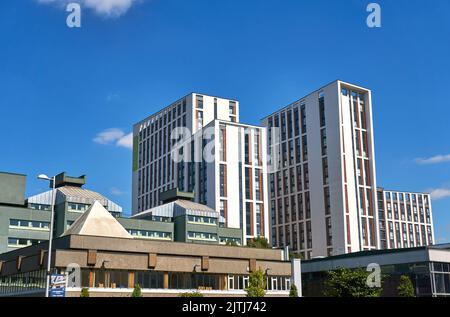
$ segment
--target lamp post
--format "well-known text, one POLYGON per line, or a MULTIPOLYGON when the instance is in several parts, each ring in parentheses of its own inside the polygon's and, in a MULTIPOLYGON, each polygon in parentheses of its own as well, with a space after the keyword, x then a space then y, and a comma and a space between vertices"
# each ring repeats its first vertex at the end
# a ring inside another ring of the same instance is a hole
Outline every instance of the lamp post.
POLYGON ((50 276, 51 272, 51 264, 52 246, 53 234, 54 220, 55 198, 55 177, 51 178, 44 174, 39 174, 38 179, 42 180, 46 180, 51 182, 52 189, 51 208, 50 230, 49 235, 49 243, 47 259, 47 267, 46 282, 45 297, 49 297, 50 276))

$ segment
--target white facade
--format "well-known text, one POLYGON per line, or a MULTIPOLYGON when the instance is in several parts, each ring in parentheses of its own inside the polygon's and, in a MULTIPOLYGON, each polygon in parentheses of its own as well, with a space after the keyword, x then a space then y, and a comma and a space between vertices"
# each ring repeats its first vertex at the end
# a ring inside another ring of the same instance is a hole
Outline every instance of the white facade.
POLYGON ((292 250, 301 254, 306 259, 322 256, 333 255, 379 248, 376 194, 376 179, 372 119, 371 94, 370 90, 340 81, 336 81, 305 97, 263 119, 262 124, 269 128, 268 152, 275 161, 270 162, 275 166, 270 172, 270 202, 272 226, 272 241, 275 246, 290 246, 292 250), (275 133, 275 128, 279 128, 279 133, 275 133))
POLYGON ((207 205, 220 212, 225 219, 227 227, 243 229, 244 239, 259 236, 269 237, 268 205, 266 151, 266 128, 239 124, 239 104, 237 101, 192 93, 154 115, 134 125, 133 186, 133 215, 161 204, 159 193, 174 188, 195 193, 195 201, 207 205), (176 135, 172 139, 172 130, 177 127, 187 128, 183 135, 176 135), (255 148, 259 149, 256 154, 255 148), (245 158, 250 155, 250 159, 245 158))
POLYGON ((379 188, 378 193, 379 224, 380 236, 380 248, 387 249, 417 247, 431 245, 435 244, 434 235, 434 230, 432 214, 431 198, 430 194, 422 193, 403 192, 386 190, 379 188))

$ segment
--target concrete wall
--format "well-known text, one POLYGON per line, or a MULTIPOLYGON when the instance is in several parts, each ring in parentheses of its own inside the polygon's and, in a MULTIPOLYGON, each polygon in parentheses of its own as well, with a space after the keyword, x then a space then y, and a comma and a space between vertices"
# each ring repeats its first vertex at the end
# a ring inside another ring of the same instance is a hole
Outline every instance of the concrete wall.
POLYGON ((49 235, 49 231, 32 229, 9 229, 10 219, 31 220, 47 222, 50 222, 50 211, 33 210, 22 207, 18 207, 0 206, 0 253, 2 253, 14 250, 13 248, 8 248, 8 237, 41 240, 48 240, 49 235))
POLYGON ((25 188, 26 176, 24 175, 0 172, 0 203, 5 204, 20 205, 24 205, 25 199, 25 188))

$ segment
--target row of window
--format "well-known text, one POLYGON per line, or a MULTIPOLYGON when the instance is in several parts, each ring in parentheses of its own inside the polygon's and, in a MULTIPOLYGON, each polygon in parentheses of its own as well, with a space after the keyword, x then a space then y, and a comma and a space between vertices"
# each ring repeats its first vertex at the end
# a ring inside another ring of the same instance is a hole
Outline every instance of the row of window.
POLYGON ((50 211, 52 206, 44 204, 40 204, 30 203, 29 205, 28 203, 28 208, 34 210, 50 211))
MULTIPOLYGON (((192 289, 201 290, 245 290, 249 285, 249 275, 226 275, 199 273, 195 272, 189 273, 168 272, 168 289, 188 290, 192 289)), ((129 284, 129 272, 124 270, 93 270, 81 269, 81 287, 112 288, 128 288, 129 284)), ((164 273, 156 271, 138 271, 134 273, 134 284, 139 284, 142 289, 164 289, 164 273)), ((289 291, 291 282, 289 277, 275 276, 266 276, 266 290, 281 291, 289 291)))
POLYGON ((242 244, 242 240, 240 238, 228 237, 220 237, 220 244, 224 244, 231 243, 231 244, 235 243, 236 245, 240 245, 242 244))
MULTIPOLYGON (((284 225, 273 228, 272 233, 272 242, 274 246, 282 247, 286 246, 290 246, 293 251, 300 251, 304 252, 307 250, 311 250, 313 246, 312 244, 312 240, 311 221, 304 222, 300 222, 289 225, 284 225), (278 238, 276 237, 278 232, 278 238)), ((302 258, 306 258, 304 253, 302 258)))
POLYGON ((424 203, 428 205, 429 203, 429 195, 418 194, 412 193, 401 193, 384 191, 386 200, 391 200, 403 202, 403 201, 410 202, 410 201, 415 202, 419 202, 419 204, 423 204, 424 203))
POLYGON ((279 128, 281 131, 281 142, 294 137, 302 134, 306 134, 306 112, 304 100, 296 103, 289 109, 276 114, 268 118, 268 124, 269 132, 268 143, 271 147, 274 141, 275 141, 273 135, 273 128, 279 128))
POLYGON ((132 236, 140 238, 156 239, 171 240, 172 240, 172 233, 168 232, 157 231, 145 230, 129 229, 128 231, 132 236))
POLYGON ((188 215, 187 220, 188 218, 188 222, 199 224, 213 225, 217 225, 217 218, 206 217, 202 216, 188 215))
POLYGON ((389 243, 389 248, 413 247, 418 246, 429 245, 433 244, 433 238, 431 226, 427 226, 415 224, 409 224, 389 221, 387 227, 385 225, 385 221, 379 221, 380 234, 380 238, 382 242, 382 248, 387 248, 389 243))
POLYGON ((15 248, 20 248, 38 244, 44 242, 45 242, 45 240, 29 239, 25 238, 21 238, 9 237, 8 240, 8 247, 15 248))
MULTIPOLYGON (((271 197, 273 198, 278 197, 292 193, 300 192, 304 190, 306 191, 309 190, 309 171, 308 164, 306 163, 302 165, 298 165, 295 167, 291 167, 287 169, 269 175, 271 197)), ((324 182, 328 183, 328 173, 324 173, 324 182)))
POLYGON ((181 103, 171 106, 167 107, 166 111, 165 111, 164 115, 160 115, 155 118, 152 118, 150 124, 145 127, 140 131, 139 136, 139 142, 147 138, 152 134, 156 133, 156 132, 164 127, 173 120, 173 124, 175 124, 175 120, 180 117, 186 113, 186 101, 184 98, 181 103))
POLYGON ((75 203, 69 202, 68 205, 67 210, 71 212, 80 212, 82 213, 86 211, 86 210, 91 206, 87 204, 75 203))
MULTIPOLYGON (((288 196, 283 199, 280 198, 276 200, 271 200, 271 207, 272 223, 273 225, 278 224, 285 224, 291 222, 296 222, 297 220, 310 219, 311 217, 310 195, 308 191, 303 194, 301 193, 296 195, 288 196)), ((326 214, 328 214, 327 210, 329 210, 329 192, 330 191, 326 190, 324 195, 326 204, 326 214)))
POLYGON ((48 231, 50 226, 50 222, 36 221, 25 220, 15 219, 10 219, 10 222, 9 227, 13 229, 26 229, 31 230, 29 229, 36 230, 43 230, 48 231))
POLYGON ((192 231, 188 231, 187 234, 189 239, 196 240, 214 241, 218 241, 218 235, 215 233, 197 232, 192 231))

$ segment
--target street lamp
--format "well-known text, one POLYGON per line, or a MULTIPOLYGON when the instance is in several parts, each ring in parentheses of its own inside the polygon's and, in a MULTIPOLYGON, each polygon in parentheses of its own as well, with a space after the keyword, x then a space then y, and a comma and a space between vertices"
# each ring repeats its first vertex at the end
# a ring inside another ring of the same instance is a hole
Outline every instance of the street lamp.
POLYGON ((50 233, 49 231, 49 244, 47 260, 47 269, 46 284, 45 297, 49 297, 49 292, 51 268, 52 243, 53 237, 54 218, 55 196, 55 177, 51 178, 44 174, 39 174, 38 179, 42 180, 46 180, 51 182, 52 189, 51 208, 50 233))

